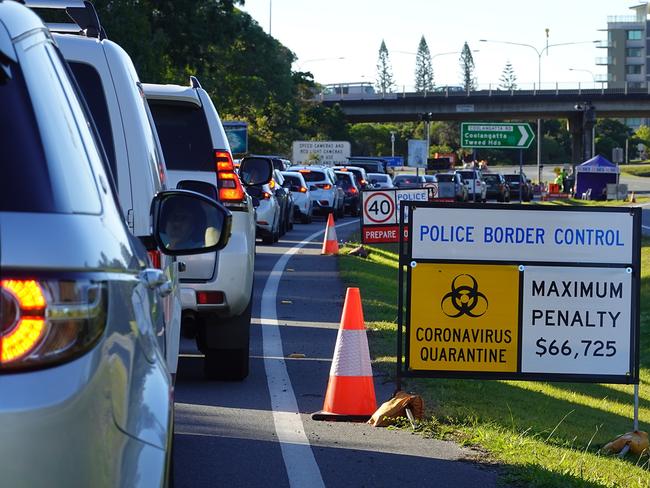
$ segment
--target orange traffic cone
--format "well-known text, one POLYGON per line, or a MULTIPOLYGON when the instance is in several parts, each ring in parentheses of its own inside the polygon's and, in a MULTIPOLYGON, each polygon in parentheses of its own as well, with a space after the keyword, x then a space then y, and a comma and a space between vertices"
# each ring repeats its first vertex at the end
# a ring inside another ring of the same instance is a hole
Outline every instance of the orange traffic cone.
POLYGON ((359 288, 348 288, 335 347, 323 409, 319 412, 312 414, 313 420, 367 421, 377 409, 369 351, 364 322, 359 288))
POLYGON ((339 247, 338 245, 336 231, 334 223, 333 214, 330 213, 328 217, 322 249, 321 254, 324 255, 337 255, 339 251, 339 247))

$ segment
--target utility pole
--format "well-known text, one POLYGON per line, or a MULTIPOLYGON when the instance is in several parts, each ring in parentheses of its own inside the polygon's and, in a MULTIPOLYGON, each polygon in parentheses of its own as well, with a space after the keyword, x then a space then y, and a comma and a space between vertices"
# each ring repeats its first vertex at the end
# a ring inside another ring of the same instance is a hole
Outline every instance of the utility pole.
POLYGON ((391 156, 394 157, 395 155, 395 131, 390 131, 391 137, 391 156))

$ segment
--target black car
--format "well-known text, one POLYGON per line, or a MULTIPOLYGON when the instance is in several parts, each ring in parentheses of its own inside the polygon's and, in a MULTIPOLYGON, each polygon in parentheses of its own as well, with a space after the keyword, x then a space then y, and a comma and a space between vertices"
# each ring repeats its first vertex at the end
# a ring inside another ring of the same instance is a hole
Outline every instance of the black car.
POLYGON ((360 191, 356 180, 356 176, 351 172, 335 171, 337 181, 337 185, 345 192, 344 203, 344 210, 353 216, 358 216, 360 213, 360 191))
POLYGON ((511 199, 521 199, 521 201, 527 202, 531 201, 533 194, 532 186, 529 181, 523 173, 521 174, 515 173, 517 174, 505 174, 504 176, 510 190, 511 199))
POLYGON ((489 199, 495 199, 499 202, 509 202, 511 197, 510 194, 510 188, 504 176, 499 173, 483 173, 483 179, 487 187, 486 197, 489 199))
POLYGON ((387 165, 388 165, 386 160, 382 158, 378 157, 370 157, 356 156, 354 157, 349 157, 347 163, 343 164, 345 166, 351 165, 363 168, 367 173, 386 173, 387 165))
POLYGON ((426 182, 424 176, 420 175, 418 176, 414 174, 402 174, 396 175, 393 179, 393 183, 396 188, 403 189, 415 189, 422 188, 426 182))
POLYGON ((280 235, 284 235, 289 230, 293 229, 294 203, 291 193, 284 183, 284 178, 280 171, 274 168, 273 177, 270 184, 271 188, 275 195, 280 206, 280 235))

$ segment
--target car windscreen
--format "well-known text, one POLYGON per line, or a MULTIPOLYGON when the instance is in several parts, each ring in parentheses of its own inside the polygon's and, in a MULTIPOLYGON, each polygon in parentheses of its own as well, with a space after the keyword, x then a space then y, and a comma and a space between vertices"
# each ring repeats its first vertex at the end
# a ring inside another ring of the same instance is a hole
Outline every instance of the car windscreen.
POLYGON ((164 101, 150 99, 148 100, 162 146, 167 169, 172 170, 201 171, 214 171, 215 167, 212 141, 207 122, 202 108, 196 105, 188 103, 164 101))
POLYGON ((301 173, 303 177, 306 182, 316 182, 326 180, 326 177, 324 173, 319 171, 310 170, 309 172, 301 172, 301 173))

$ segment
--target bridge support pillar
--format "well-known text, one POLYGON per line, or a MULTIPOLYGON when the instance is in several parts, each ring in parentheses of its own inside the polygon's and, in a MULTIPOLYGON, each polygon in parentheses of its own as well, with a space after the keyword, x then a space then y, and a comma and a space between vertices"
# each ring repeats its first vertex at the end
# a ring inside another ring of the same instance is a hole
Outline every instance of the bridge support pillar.
POLYGON ((584 156, 585 149, 584 132, 584 112, 580 111, 572 113, 568 116, 568 129, 571 136, 571 157, 572 167, 585 161, 584 156))
POLYGON ((594 157, 594 128, 596 121, 595 109, 590 102, 580 103, 575 105, 576 112, 570 114, 568 118, 568 127, 572 140, 572 163, 574 166, 594 157))

